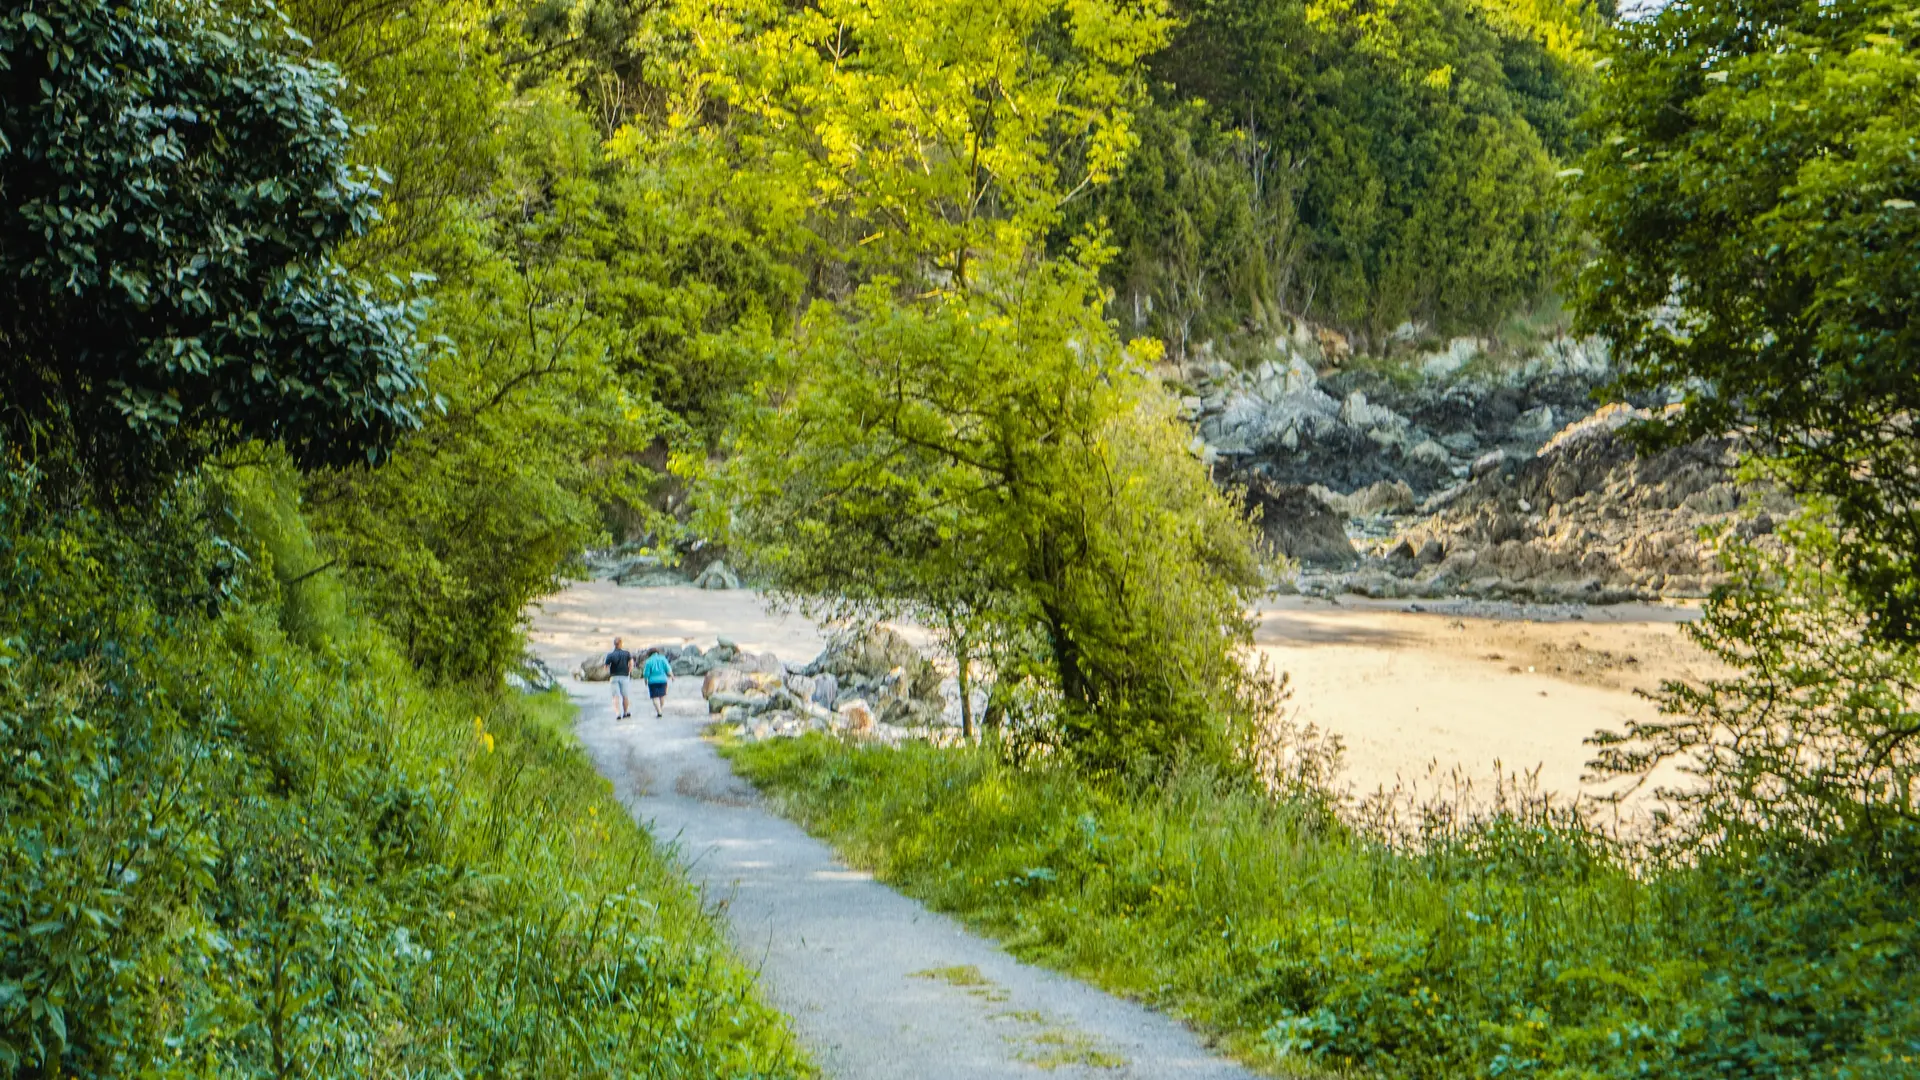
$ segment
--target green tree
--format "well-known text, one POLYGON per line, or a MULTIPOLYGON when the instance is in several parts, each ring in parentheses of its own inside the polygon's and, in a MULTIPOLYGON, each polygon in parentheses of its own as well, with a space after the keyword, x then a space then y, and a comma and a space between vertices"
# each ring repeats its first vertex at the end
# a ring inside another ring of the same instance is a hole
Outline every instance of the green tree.
POLYGON ((1668 682, 1658 695, 1664 716, 1598 738, 1602 773, 1644 776, 1665 762, 1682 763, 1687 781, 1661 793, 1666 800, 1691 809, 1684 826, 1715 845, 1847 837, 1876 838, 1920 823, 1920 654, 1864 635, 1870 612, 1843 584, 1839 538, 1818 511, 1784 523, 1772 551, 1733 538, 1723 551, 1731 582, 1717 591, 1687 635, 1724 663, 1726 674, 1694 683, 1668 682))
MULTIPOLYGON (((1197 99, 1212 122, 1238 139, 1230 154, 1213 154, 1208 169, 1236 168, 1256 226, 1211 259, 1244 266, 1233 285, 1214 294, 1217 325, 1243 319, 1261 326, 1280 313, 1308 316, 1377 339, 1406 318, 1440 327, 1485 327, 1552 287, 1551 260, 1559 198, 1555 159, 1578 150, 1579 135, 1572 122, 1585 96, 1595 15, 1582 4, 1551 2, 1502 4, 1464 0, 1403 0, 1391 4, 1307 3, 1302 0, 1189 0, 1177 7, 1184 24, 1151 64, 1163 107, 1172 112, 1197 99)), ((1108 214, 1116 223, 1136 214, 1160 221, 1179 207, 1154 200, 1143 211, 1112 204, 1108 214)), ((1183 245, 1176 234, 1160 259, 1181 266, 1183 245)), ((1130 200, 1132 185, 1123 182, 1106 195, 1109 204, 1130 200)), ((1132 167, 1159 170, 1157 155, 1144 155, 1132 167)), ((1128 277, 1137 277, 1138 255, 1122 263, 1128 277)), ((1165 287, 1156 306, 1178 302, 1165 287)))
POLYGON ((0 14, 0 341, 4 343, 4 434, 18 445, 71 444, 98 480, 129 485, 248 438, 278 442, 307 468, 379 460, 400 434, 418 426, 425 402, 416 305, 380 298, 333 259, 335 246, 364 232, 376 217, 373 175, 349 164, 349 125, 334 102, 340 83, 333 70, 280 55, 292 37, 271 8, 231 10, 137 1, 10 3, 0 14))
POLYGON ((1911 150, 1920 137, 1920 13, 1893 2, 1757 4, 1733 0, 1671 5, 1651 19, 1623 27, 1601 89, 1594 125, 1605 140, 1586 157, 1578 218, 1596 252, 1580 275, 1580 329, 1612 338, 1627 390, 1685 389, 1685 407, 1658 432, 1675 441, 1739 428, 1794 489, 1821 495, 1832 509, 1844 578, 1870 614, 1869 630, 1891 642, 1920 641, 1920 445, 1912 426, 1920 401, 1920 371, 1914 366, 1920 294, 1913 252, 1920 249, 1920 169, 1911 150))
POLYGON ((807 240, 816 300, 790 340, 774 341, 764 409, 745 420, 721 475, 715 517, 789 593, 845 597, 855 606, 934 613, 956 643, 988 645, 1000 685, 1031 685, 1048 703, 1050 736, 1096 771, 1150 766, 1186 749, 1225 758, 1222 717, 1235 706, 1244 593, 1260 578, 1245 524, 1192 455, 1167 397, 1142 370, 1150 355, 1126 348, 1100 313, 1105 300, 1093 270, 1109 253, 1087 236, 1046 251, 1068 201, 1113 179, 1136 140, 1128 109, 1138 60, 1163 40, 1168 25, 1158 6, 1025 0, 959 6, 912 0, 838 0, 816 6, 686 5, 683 33, 701 43, 681 81, 682 136, 716 148, 741 169, 741 185, 807 240))
POLYGON ((602 534, 601 507, 617 497, 639 502, 648 478, 635 459, 668 424, 658 404, 624 385, 613 359, 623 348, 629 325, 614 294, 623 287, 617 254, 636 241, 628 229, 644 219, 625 212, 625 189, 609 174, 591 127, 568 102, 548 96, 523 99, 505 118, 495 183, 484 200, 463 200, 430 249, 435 263, 460 266, 460 276, 440 288, 433 325, 455 345, 431 369, 445 412, 399 445, 387 466, 375 472, 330 472, 309 480, 309 505, 340 559, 364 584, 371 603, 418 662, 442 677, 494 672, 518 654, 520 618, 527 604, 555 588, 573 557, 602 534))
POLYGON ((727 466, 731 491, 745 495, 735 532, 790 591, 839 592, 980 619, 996 642, 1034 641, 1043 653, 1002 653, 1001 678, 1040 677, 1057 700, 1060 740, 1096 770, 1138 767, 1184 748, 1228 758, 1220 720, 1234 708, 1243 603, 1261 578, 1245 523, 1192 455, 1171 403, 1099 320, 1087 273, 1067 263, 1010 281, 1002 293, 970 292, 931 308, 899 304, 885 281, 864 287, 847 311, 820 304, 806 323, 787 403, 745 432, 727 466))

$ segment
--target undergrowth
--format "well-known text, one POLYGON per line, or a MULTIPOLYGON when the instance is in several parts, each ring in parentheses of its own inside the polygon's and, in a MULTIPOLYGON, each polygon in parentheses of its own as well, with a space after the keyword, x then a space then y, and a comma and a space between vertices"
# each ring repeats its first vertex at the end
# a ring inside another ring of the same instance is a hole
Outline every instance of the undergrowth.
POLYGON ((1920 1074, 1920 925, 1911 902, 1920 852, 1826 848, 1720 853, 1681 865, 1632 864, 1607 840, 1554 816, 1511 811, 1462 820, 1416 844, 1389 842, 1349 824, 1322 803, 1273 801, 1193 772, 1147 790, 1094 786, 1062 769, 1009 767, 988 749, 866 748, 815 736, 730 747, 734 765, 813 831, 831 839, 848 861, 1002 939, 1012 952, 1180 1014, 1245 1061, 1280 1076, 1493 1077, 1909 1077, 1920 1074))
POLYGON ((284 479, 254 468, 174 483, 155 503, 95 514, 15 464, 0 499, 0 1077, 792 1077, 810 1072, 689 889, 620 806, 572 740, 566 698, 499 696, 495 672, 454 688, 429 689, 321 566, 284 479))

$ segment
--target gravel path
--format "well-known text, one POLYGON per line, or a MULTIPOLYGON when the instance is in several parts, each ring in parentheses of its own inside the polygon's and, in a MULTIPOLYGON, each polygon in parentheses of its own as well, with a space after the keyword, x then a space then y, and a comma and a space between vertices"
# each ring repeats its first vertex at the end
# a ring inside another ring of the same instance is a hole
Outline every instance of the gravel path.
MULTIPOLYGON (((742 956, 759 968, 768 998, 786 1013, 826 1074, 839 1080, 951 1080, 1028 1075, 1226 1080, 1253 1075, 1208 1053, 1189 1029, 1164 1016, 1055 973, 1016 961, 992 943, 837 861, 829 848, 763 806, 755 793, 699 735, 706 718, 696 679, 675 679, 665 719, 654 719, 644 701, 635 702, 636 719, 615 722, 607 703, 607 684, 565 683, 582 711, 577 733, 626 806, 663 842, 675 845, 692 878, 724 912, 742 956)), ((567 671, 587 649, 587 623, 608 620, 597 591, 559 598, 535 618, 534 645, 556 670, 567 671)), ((625 625, 630 644, 647 641, 639 618, 625 625)), ((607 596, 612 601, 645 594, 634 590, 607 596)))

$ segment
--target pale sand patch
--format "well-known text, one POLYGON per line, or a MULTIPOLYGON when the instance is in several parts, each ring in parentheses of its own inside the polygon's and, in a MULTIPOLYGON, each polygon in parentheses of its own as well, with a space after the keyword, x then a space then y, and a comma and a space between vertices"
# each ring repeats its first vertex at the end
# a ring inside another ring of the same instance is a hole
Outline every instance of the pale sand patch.
MULTIPOLYGON (((1264 604, 1257 614, 1256 644, 1277 669, 1289 673, 1297 717, 1340 735, 1347 745, 1346 778, 1359 795, 1415 780, 1430 788, 1429 777, 1459 769, 1483 787, 1497 774, 1536 773, 1540 789, 1562 795, 1599 795, 1622 785, 1584 782, 1593 749, 1583 741, 1599 729, 1622 730, 1629 721, 1656 718, 1657 707, 1638 693, 1655 689, 1664 678, 1696 678, 1716 670, 1714 663, 1681 634, 1681 625, 1695 614, 1684 608, 1636 605, 1584 609, 1568 620, 1569 608, 1551 609, 1561 621, 1476 617, 1432 610, 1445 604, 1389 602, 1344 598, 1338 602, 1295 597, 1264 604)), ((1677 774, 1663 773, 1656 779, 1670 783, 1677 774)))
MULTIPOLYGON (((1709 659, 1679 634, 1692 611, 1656 605, 1541 609, 1551 620, 1457 615, 1445 603, 1289 597, 1260 607, 1256 644, 1292 681, 1298 718, 1339 734, 1347 742, 1347 779, 1357 794, 1459 768, 1477 780, 1536 769, 1542 788, 1562 794, 1605 790, 1581 781, 1592 750, 1582 741, 1596 730, 1656 716, 1654 705, 1634 693, 1655 688, 1662 678, 1698 676, 1715 670, 1709 659)), ((599 581, 578 583, 537 606, 534 637, 544 653, 577 659, 604 654, 616 633, 632 646, 689 641, 707 647, 724 634, 749 651, 772 651, 790 663, 804 664, 822 649, 825 633, 804 617, 771 612, 764 597, 750 591, 707 591, 685 587, 629 588, 599 581)))

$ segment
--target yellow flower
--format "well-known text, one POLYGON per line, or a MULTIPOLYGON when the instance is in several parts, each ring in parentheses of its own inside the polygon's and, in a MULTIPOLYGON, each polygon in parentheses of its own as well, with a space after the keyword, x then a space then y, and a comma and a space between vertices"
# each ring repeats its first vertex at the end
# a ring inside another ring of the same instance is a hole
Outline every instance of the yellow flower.
POLYGON ((495 744, 494 736, 490 733, 481 732, 481 737, 484 747, 488 753, 493 752, 495 744))

